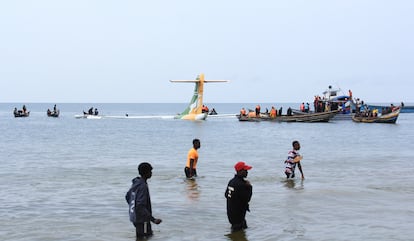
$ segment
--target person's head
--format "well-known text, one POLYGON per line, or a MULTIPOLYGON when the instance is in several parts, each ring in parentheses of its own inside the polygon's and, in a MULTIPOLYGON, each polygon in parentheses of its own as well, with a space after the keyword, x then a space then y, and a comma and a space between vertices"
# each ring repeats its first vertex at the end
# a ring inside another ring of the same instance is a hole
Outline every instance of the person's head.
POLYGON ((300 150, 300 145, 299 141, 296 140, 292 142, 292 147, 293 145, 294 150, 300 150))
POLYGON ((246 165, 245 162, 244 162, 240 161, 242 162, 237 162, 234 167, 236 172, 238 176, 247 177, 248 173, 248 169, 249 171, 252 167, 253 166, 246 165))
POLYGON ((138 165, 138 172, 142 178, 147 179, 151 178, 152 174, 152 168, 151 164, 147 163, 148 162, 143 162, 138 165))
POLYGON ((198 139, 193 139, 193 146, 195 149, 199 149, 201 146, 200 140, 198 139))

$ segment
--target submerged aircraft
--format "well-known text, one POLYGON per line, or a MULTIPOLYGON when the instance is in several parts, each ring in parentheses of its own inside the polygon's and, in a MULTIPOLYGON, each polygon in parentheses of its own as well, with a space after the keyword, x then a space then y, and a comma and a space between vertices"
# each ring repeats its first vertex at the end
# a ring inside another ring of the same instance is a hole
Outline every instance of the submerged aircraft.
POLYGON ((204 78, 204 74, 202 73, 194 80, 170 80, 170 82, 183 83, 195 83, 195 87, 193 96, 187 108, 180 114, 174 117, 177 119, 194 120, 205 120, 207 117, 208 113, 202 113, 203 99, 203 95, 204 83, 217 82, 228 82, 228 80, 205 80, 204 78))

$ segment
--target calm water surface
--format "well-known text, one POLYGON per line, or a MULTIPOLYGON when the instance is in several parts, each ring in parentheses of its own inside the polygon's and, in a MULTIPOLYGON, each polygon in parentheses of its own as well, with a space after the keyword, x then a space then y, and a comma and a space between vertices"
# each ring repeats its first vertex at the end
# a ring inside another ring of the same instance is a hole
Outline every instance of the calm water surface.
MULTIPOLYGON (((149 181, 154 216, 163 219, 162 224, 153 226, 155 234, 151 240, 360 240, 413 240, 414 198, 414 114, 401 114, 396 125, 354 123, 350 121, 337 121, 329 123, 241 123, 234 117, 211 118, 203 122, 182 121, 168 118, 184 108, 186 104, 58 104, 62 116, 56 119, 46 117, 45 111, 54 104, 26 104, 32 115, 28 118, 12 118, 12 109, 22 104, 4 104, 0 104, 0 240, 98 240, 135 240, 134 228, 129 222, 124 196, 137 172, 137 164, 146 160, 154 165, 153 176, 149 181), (247 219, 249 227, 245 232, 230 234, 230 226, 227 220, 224 193, 228 180, 234 176, 233 165, 242 160, 253 166, 248 177, 253 186, 253 195, 247 219), (305 179, 286 182, 283 173, 283 163, 294 139, 301 141, 305 179), (192 138, 201 138, 200 157, 198 167, 199 179, 186 182, 183 171, 187 152, 191 147, 192 138), (92 106, 97 107, 103 115, 123 116, 126 112, 131 116, 142 116, 146 118, 86 120, 73 117, 92 106)), ((241 107, 254 108, 255 104, 213 104, 218 113, 237 113, 241 107)))

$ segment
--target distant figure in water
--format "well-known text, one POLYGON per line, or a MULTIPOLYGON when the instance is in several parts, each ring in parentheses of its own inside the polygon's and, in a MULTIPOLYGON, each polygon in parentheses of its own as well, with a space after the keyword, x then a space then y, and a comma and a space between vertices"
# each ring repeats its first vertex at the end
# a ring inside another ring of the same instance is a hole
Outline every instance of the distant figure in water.
POLYGON ((128 113, 126 113, 125 116, 128 117, 128 113))

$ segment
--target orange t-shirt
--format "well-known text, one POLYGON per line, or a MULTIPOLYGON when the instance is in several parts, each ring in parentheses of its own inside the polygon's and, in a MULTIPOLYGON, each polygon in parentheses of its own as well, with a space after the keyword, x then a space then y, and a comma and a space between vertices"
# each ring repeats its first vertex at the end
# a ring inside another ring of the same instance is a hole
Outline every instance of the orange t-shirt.
POLYGON ((190 160, 193 159, 194 161, 193 165, 193 169, 196 169, 198 158, 198 153, 196 149, 195 148, 191 148, 188 153, 187 160, 187 162, 186 167, 190 168, 190 160))

